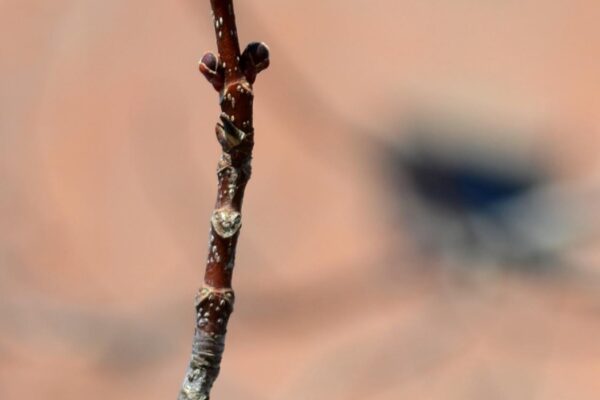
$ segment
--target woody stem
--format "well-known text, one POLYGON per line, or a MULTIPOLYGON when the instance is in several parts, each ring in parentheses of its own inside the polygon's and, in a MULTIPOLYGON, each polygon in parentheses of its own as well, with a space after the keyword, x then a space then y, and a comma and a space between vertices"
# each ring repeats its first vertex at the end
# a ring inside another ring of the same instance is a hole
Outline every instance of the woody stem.
POLYGON ((254 143, 253 114, 253 83, 258 73, 269 65, 269 50, 263 43, 251 43, 241 54, 238 40, 232 0, 211 0, 218 52, 218 57, 210 53, 203 55, 199 69, 219 93, 221 112, 216 128, 216 135, 223 151, 217 167, 218 188, 215 208, 212 212, 208 255, 203 286, 198 294, 196 302, 196 324, 191 359, 177 400, 208 400, 211 388, 218 375, 224 347, 227 323, 233 310, 234 294, 231 285, 237 243, 242 222, 241 210, 245 188, 251 174, 251 162, 254 143))

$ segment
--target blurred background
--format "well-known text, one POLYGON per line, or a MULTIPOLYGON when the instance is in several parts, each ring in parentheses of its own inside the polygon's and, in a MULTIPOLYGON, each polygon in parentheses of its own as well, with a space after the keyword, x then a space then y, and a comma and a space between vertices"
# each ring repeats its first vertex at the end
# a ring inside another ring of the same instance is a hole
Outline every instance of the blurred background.
MULTIPOLYGON (((320 400, 465 399, 599 399, 600 393, 600 239, 598 229, 600 129, 600 4, 594 0, 449 1, 431 0, 235 1, 241 41, 263 40, 272 48, 272 65, 256 82, 254 174, 247 191, 234 283, 237 297, 221 373, 213 392, 214 399, 320 400)), ((219 113, 217 96, 197 71, 197 59, 215 46, 208 1, 92 0, 1 0, 0 9, 0 399, 175 399, 189 358, 194 320, 194 296, 202 281, 216 181, 215 171, 219 150, 213 131, 219 113)))

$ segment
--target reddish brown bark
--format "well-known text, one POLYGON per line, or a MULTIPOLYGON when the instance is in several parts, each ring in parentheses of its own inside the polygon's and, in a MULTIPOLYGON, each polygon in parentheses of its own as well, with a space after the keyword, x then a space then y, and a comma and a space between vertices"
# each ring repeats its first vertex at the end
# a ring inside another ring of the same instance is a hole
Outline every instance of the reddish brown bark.
POLYGON ((269 66, 269 49, 264 43, 250 43, 241 54, 238 40, 232 0, 211 0, 218 52, 218 56, 208 52, 202 57, 199 67, 200 71, 219 93, 221 112, 216 128, 216 135, 223 151, 217 167, 218 187, 215 209, 212 215, 208 257, 203 285, 197 297, 196 306, 197 317, 190 364, 186 372, 178 400, 207 400, 219 371, 228 320, 233 309, 234 295, 231 285, 237 243, 241 226, 241 210, 245 188, 251 174, 251 160, 254 143, 253 114, 253 84, 258 73, 269 66))

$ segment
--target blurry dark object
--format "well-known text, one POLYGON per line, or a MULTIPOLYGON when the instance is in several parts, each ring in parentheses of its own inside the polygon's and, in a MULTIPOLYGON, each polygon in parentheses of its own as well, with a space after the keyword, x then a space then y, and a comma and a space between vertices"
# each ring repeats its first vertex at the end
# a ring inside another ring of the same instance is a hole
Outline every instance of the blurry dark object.
POLYGON ((419 243, 438 254, 458 256, 462 259, 482 260, 506 263, 514 262, 536 265, 557 259, 564 237, 564 232, 556 200, 544 189, 553 181, 544 161, 535 155, 530 146, 518 139, 524 137, 497 128, 446 120, 439 121, 428 119, 415 122, 403 133, 404 140, 397 146, 392 146, 389 158, 394 184, 405 220, 411 225, 409 231, 414 233, 419 243))

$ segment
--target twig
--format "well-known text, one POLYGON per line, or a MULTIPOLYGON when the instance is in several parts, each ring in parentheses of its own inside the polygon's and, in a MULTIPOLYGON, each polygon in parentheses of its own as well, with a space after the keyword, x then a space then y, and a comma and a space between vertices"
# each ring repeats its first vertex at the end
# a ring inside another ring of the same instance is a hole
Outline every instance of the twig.
POLYGON ((241 54, 239 45, 232 0, 211 0, 212 11, 219 55, 208 52, 201 58, 199 70, 220 94, 221 115, 216 127, 216 135, 223 152, 217 167, 218 191, 215 209, 212 215, 208 258, 203 286, 196 299, 196 325, 190 364, 177 400, 208 400, 211 388, 219 372, 225 341, 226 328, 234 303, 234 293, 231 284, 237 242, 241 225, 241 210, 245 187, 251 175, 251 163, 254 135, 252 114, 253 96, 252 86, 258 73, 269 66, 269 49, 264 43, 251 42, 241 54))

